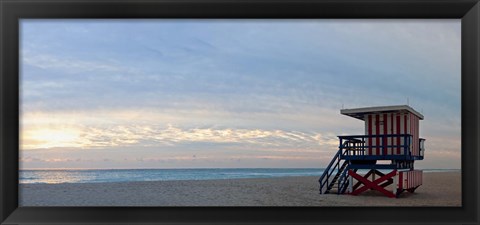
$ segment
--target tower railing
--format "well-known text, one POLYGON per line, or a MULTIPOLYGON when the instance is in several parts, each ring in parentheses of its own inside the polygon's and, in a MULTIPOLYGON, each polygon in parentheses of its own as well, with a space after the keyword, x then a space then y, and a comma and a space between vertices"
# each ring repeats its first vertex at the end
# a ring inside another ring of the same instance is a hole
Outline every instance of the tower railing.
POLYGON ((413 136, 409 134, 386 134, 382 135, 360 135, 338 136, 339 140, 339 149, 341 152, 341 158, 356 159, 354 158, 362 159, 366 159, 370 158, 374 159, 384 157, 389 158, 400 157, 407 158, 412 156, 411 153, 412 142, 413 136))
POLYGON ((341 167, 340 163, 341 161, 340 156, 341 152, 339 149, 329 164, 325 169, 324 173, 322 175, 319 180, 320 186, 320 193, 323 194, 327 192, 328 191, 332 181, 331 177, 335 176, 334 172, 338 173, 341 167))

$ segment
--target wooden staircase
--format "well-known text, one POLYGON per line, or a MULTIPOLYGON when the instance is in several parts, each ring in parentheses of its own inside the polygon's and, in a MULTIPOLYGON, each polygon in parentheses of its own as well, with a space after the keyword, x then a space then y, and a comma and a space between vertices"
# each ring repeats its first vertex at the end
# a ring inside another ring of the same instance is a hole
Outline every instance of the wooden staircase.
POLYGON ((344 193, 348 184, 348 173, 345 173, 348 169, 349 162, 341 159, 340 157, 341 153, 340 149, 335 155, 323 173, 319 180, 320 186, 320 194, 324 194, 333 193, 339 194, 344 193))

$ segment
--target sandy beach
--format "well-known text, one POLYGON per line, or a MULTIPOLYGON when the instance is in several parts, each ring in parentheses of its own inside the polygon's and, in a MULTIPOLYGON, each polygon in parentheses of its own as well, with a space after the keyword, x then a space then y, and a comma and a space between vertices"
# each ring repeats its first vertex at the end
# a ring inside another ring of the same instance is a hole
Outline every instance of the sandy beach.
POLYGON ((436 172, 434 173, 424 173, 423 185, 418 188, 413 194, 406 192, 397 199, 388 198, 375 191, 366 192, 358 196, 329 194, 323 195, 318 194, 318 177, 294 177, 220 180, 184 181, 159 181, 137 182, 67 184, 20 184, 20 206, 27 206, 461 206, 461 172, 436 172))

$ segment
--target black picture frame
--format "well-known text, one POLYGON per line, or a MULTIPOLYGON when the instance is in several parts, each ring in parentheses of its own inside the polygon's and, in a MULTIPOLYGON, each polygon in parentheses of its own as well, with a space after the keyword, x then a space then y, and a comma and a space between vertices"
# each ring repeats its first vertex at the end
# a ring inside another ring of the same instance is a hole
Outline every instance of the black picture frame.
POLYGON ((0 65, 1 71, 0 82, 0 224, 408 224, 479 224, 478 211, 479 197, 478 193, 479 185, 479 109, 480 11, 478 0, 137 0, 0 0, 0 26, 1 42, 0 65), (461 19, 461 50, 462 62, 461 66, 462 168, 462 207, 270 207, 112 207, 18 207, 18 178, 19 118, 19 21, 23 18, 290 18, 457 18, 461 19))

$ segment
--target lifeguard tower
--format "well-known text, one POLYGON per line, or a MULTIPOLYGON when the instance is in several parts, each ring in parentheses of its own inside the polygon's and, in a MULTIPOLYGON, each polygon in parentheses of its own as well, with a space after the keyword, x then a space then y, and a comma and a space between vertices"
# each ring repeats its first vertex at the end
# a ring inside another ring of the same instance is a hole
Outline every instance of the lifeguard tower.
POLYGON ((339 136, 339 149, 319 179, 320 187, 320 194, 332 193, 357 195, 368 190, 376 190, 389 197, 397 197, 406 190, 412 193, 422 184, 422 171, 413 169, 415 160, 423 160, 424 154, 424 139, 419 137, 419 121, 424 119, 423 115, 406 105, 373 107, 350 109, 342 109, 340 113, 365 122, 365 135, 339 136), (365 172, 360 174, 361 170, 365 172))

